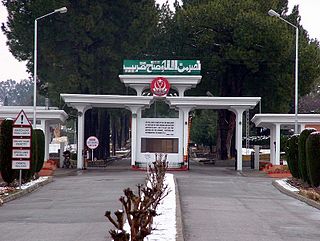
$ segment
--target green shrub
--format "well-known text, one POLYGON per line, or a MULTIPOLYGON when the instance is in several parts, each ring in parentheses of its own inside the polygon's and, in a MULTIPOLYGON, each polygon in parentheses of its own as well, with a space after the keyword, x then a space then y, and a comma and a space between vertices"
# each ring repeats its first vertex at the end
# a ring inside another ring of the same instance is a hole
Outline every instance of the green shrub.
POLYGON ((310 183, 313 187, 318 187, 320 184, 320 132, 312 132, 314 133, 310 134, 306 141, 306 160, 308 176, 310 183))
POLYGON ((71 160, 77 160, 77 153, 71 153, 71 160))
POLYGON ((299 172, 298 159, 299 158, 298 145, 299 135, 294 135, 290 137, 287 142, 286 154, 288 166, 291 173, 293 177, 298 178, 300 178, 299 172))
POLYGON ((280 135, 280 150, 281 152, 285 152, 286 150, 287 143, 289 139, 290 138, 292 137, 285 135, 280 135))
POLYGON ((35 170, 35 172, 40 172, 43 166, 45 153, 45 136, 43 131, 39 129, 36 129, 35 132, 37 144, 36 148, 37 152, 37 164, 35 170))
POLYGON ((298 144, 299 160, 298 158, 299 168, 299 175, 301 179, 305 182, 311 183, 309 182, 306 163, 306 141, 308 137, 311 133, 316 131, 316 129, 312 128, 306 128, 308 129, 304 129, 300 134, 298 144))
POLYGON ((0 138, 0 152, 1 172, 2 178, 8 185, 12 183, 14 180, 18 178, 18 171, 12 169, 12 127, 13 121, 11 120, 5 120, 1 123, 0 130, 1 133, 0 138))

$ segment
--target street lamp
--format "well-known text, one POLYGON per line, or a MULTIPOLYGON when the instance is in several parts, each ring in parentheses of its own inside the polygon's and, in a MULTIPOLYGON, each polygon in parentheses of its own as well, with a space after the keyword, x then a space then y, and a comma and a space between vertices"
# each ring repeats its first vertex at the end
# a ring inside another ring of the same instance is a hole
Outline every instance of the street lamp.
POLYGON ((269 15, 272 16, 276 17, 285 22, 296 29, 296 45, 295 64, 295 117, 294 130, 295 134, 298 134, 298 39, 299 31, 298 26, 297 26, 282 18, 279 13, 271 9, 268 12, 269 15))
POLYGON ((65 7, 61 7, 63 8, 55 9, 54 11, 39 17, 35 19, 34 24, 34 77, 33 75, 34 83, 34 90, 33 109, 33 127, 35 130, 36 126, 36 103, 37 85, 37 21, 41 19, 56 13, 65 13, 67 12, 67 8, 65 7))

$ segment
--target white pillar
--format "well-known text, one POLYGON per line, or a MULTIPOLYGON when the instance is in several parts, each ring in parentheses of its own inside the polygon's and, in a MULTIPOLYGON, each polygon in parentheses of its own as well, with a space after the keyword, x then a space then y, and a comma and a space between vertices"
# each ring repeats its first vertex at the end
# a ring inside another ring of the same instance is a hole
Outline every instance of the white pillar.
POLYGON ((133 85, 135 86, 131 86, 136 90, 137 96, 141 96, 143 92, 144 89, 146 88, 145 85, 133 85))
POLYGON ((242 124, 243 118, 243 112, 247 109, 244 107, 231 107, 230 110, 234 112, 236 115, 236 141, 237 159, 237 171, 241 171, 242 169, 242 130, 243 122, 242 124))
POLYGON ((270 163, 274 165, 276 164, 276 152, 275 148, 276 142, 276 126, 272 125, 270 128, 270 163))
POLYGON ((179 107, 181 110, 183 114, 182 121, 183 119, 182 125, 183 137, 182 144, 183 142, 182 153, 183 153, 182 158, 184 159, 181 159, 185 162, 184 164, 189 168, 188 152, 188 148, 189 130, 189 113, 192 108, 193 107, 187 106, 183 106, 185 107, 179 107))
POLYGON ((305 128, 305 124, 300 124, 300 128, 298 128, 298 133, 301 133, 305 128))
POLYGON ((45 124, 44 134, 45 136, 45 155, 44 157, 45 161, 49 159, 49 145, 51 141, 50 125, 48 121, 46 121, 45 124))
POLYGON ((85 113, 88 108, 89 110, 89 106, 77 106, 76 108, 78 111, 78 130, 77 151, 77 169, 82 169, 84 166, 84 158, 82 154, 83 153, 84 145, 84 131, 85 113))
POLYGON ((137 121, 138 117, 141 107, 137 106, 128 106, 132 114, 131 123, 131 166, 134 166, 136 161, 137 161, 137 141, 138 143, 137 136, 137 121))
POLYGON ((275 129, 275 143, 276 141, 275 148, 275 163, 276 165, 280 165, 280 124, 276 124, 275 129))
POLYGON ((45 131, 45 128, 46 120, 41 119, 43 120, 40 121, 40 125, 38 125, 37 124, 36 129, 40 129, 44 131, 45 131))
POLYGON ((187 85, 179 85, 175 87, 178 92, 179 96, 179 97, 183 97, 184 96, 184 92, 191 87, 187 85))
POLYGON ((259 150, 260 152, 260 146, 258 145, 254 145, 254 168, 255 170, 259 170, 260 156, 259 150))
POLYGON ((137 113, 132 112, 131 129, 131 166, 134 166, 137 159, 137 113))
POLYGON ((63 167, 63 163, 64 159, 63 154, 65 146, 65 143, 64 142, 60 142, 60 146, 59 161, 60 167, 63 167))
POLYGON ((47 161, 49 158, 49 147, 50 139, 49 141, 50 135, 50 130, 49 126, 50 127, 47 120, 41 119, 40 124, 41 125, 37 125, 36 128, 42 130, 44 132, 45 140, 45 150, 44 161, 47 161))

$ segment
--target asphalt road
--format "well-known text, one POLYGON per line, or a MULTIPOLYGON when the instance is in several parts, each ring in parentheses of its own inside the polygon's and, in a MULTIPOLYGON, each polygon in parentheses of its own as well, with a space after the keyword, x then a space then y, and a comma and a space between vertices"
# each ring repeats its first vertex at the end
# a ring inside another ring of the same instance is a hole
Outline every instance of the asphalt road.
POLYGON ((260 177, 243 177, 232 170, 232 168, 221 168, 213 166, 208 166, 204 167, 195 164, 190 167, 190 172, 178 173, 175 175, 178 181, 184 227, 184 235, 185 241, 206 241, 210 240, 229 241, 280 241, 284 240, 289 241, 320 240, 320 210, 311 207, 306 204, 281 193, 271 185, 273 179, 260 177))
MULTIPOLYGON (((293 241, 302 240, 320 240, 320 211, 281 193, 271 185, 272 179, 259 177, 244 177, 238 174, 230 168, 222 168, 211 165, 205 166, 193 164, 189 172, 174 172, 178 182, 183 220, 185 241, 208 241, 212 240, 227 241, 235 240, 240 241, 261 241, 266 240, 270 241, 287 240, 293 241)), ((117 200, 125 187, 133 187, 138 183, 142 183, 144 178, 144 172, 130 170, 129 164, 125 162, 115 163, 105 170, 91 170, 81 175, 76 175, 55 178, 55 181, 43 187, 34 193, 8 203, 0 207, 0 241, 97 241, 110 240, 108 230, 113 226, 105 219, 104 214, 106 210, 115 210, 121 207, 117 200)))
POLYGON ((100 241, 111 240, 107 231, 114 227, 110 223, 104 216, 106 210, 114 211, 122 207, 118 200, 124 188, 129 187, 135 188, 135 184, 143 183, 145 173, 141 172, 129 171, 129 166, 126 170, 114 168, 106 171, 90 171, 81 175, 55 178, 53 182, 28 195, 16 200, 10 202, 0 207, 0 241, 100 241))

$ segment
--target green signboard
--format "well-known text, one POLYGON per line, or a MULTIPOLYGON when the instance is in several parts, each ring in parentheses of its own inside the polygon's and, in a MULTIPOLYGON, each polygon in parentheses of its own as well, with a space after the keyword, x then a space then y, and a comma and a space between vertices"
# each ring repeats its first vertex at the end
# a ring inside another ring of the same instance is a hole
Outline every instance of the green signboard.
POLYGON ((200 75, 201 68, 201 64, 199 60, 124 60, 123 65, 123 74, 136 74, 143 75, 147 74, 152 75, 200 75))

